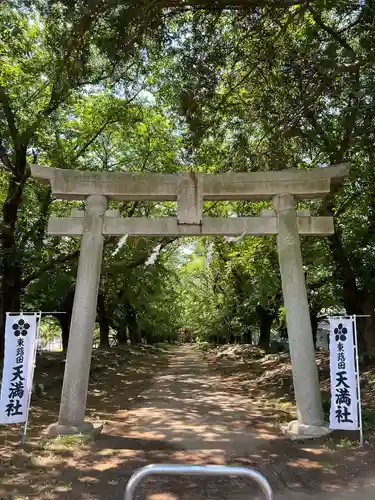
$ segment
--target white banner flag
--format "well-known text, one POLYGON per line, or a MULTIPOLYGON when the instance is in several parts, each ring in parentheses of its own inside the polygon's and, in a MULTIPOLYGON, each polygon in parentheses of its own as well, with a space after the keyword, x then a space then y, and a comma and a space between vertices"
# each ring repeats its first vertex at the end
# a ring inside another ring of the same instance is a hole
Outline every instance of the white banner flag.
POLYGON ((358 429, 358 401, 355 362, 354 335, 354 325, 353 318, 330 318, 330 356, 331 390, 330 429, 353 430, 358 429))
POLYGON ((3 373, 0 400, 0 424, 7 424, 22 423, 26 421, 28 411, 29 397, 32 386, 33 369, 36 345, 37 319, 40 315, 37 313, 33 315, 7 315, 5 331, 5 347, 3 373))

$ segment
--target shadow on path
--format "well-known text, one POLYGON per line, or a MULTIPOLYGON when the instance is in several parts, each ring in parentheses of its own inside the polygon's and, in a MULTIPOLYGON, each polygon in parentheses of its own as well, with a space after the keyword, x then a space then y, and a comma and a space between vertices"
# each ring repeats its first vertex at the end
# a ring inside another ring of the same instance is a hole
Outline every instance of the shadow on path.
MULTIPOLYGON (((112 391, 118 398, 105 406, 95 405, 95 414, 107 418, 104 432, 94 444, 74 451, 63 449, 44 452, 17 476, 17 482, 5 480, 0 491, 0 498, 16 498, 16 494, 33 496, 39 499, 89 499, 122 500, 125 485, 131 474, 139 467, 152 463, 223 464, 253 467, 265 474, 276 492, 276 500, 330 499, 367 500, 375 498, 373 484, 355 479, 359 472, 350 462, 339 465, 348 468, 348 474, 338 474, 331 453, 320 445, 309 443, 305 445, 287 442, 280 434, 276 425, 278 418, 272 408, 249 400, 246 394, 234 384, 232 378, 220 376, 203 360, 192 346, 183 346, 175 349, 170 358, 168 367, 157 373, 158 365, 149 367, 148 377, 152 383, 133 398, 129 409, 121 401, 130 401, 124 396, 131 388, 131 381, 126 385, 112 381, 112 391)), ((140 485, 137 499, 162 500, 242 500, 263 498, 255 486, 234 478, 175 478, 161 477, 146 481, 140 485)), ((91 407, 100 396, 90 400, 91 407)), ((31 459, 20 455, 19 461, 31 459)), ((102 386, 109 382, 103 378, 101 382, 102 386)))

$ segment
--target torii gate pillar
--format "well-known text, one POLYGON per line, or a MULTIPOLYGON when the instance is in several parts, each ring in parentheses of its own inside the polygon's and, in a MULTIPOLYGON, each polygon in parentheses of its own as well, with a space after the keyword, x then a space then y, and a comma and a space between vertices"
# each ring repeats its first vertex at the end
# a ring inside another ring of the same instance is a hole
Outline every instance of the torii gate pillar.
POLYGON ((291 355, 298 420, 290 423, 283 430, 292 440, 325 436, 329 431, 324 422, 302 261, 299 235, 329 235, 334 233, 333 217, 311 217, 308 211, 296 211, 295 200, 318 199, 328 195, 333 182, 340 182, 349 170, 345 164, 326 168, 269 172, 247 172, 220 174, 206 174, 200 173, 162 174, 110 173, 68 170, 32 166, 32 176, 51 184, 53 196, 60 199, 87 200, 86 211, 79 213, 75 211, 70 218, 50 217, 48 234, 64 236, 82 236, 81 249, 59 419, 58 423, 50 427, 50 434, 68 434, 94 431, 92 424, 84 421, 102 251, 104 235, 167 236, 194 236, 277 235, 280 267, 291 355), (203 200, 272 200, 274 208, 260 217, 222 218, 202 217, 203 200), (124 218, 116 211, 106 211, 107 200, 133 200, 177 201, 179 215, 174 218, 124 218))
POLYGON ((281 279, 288 332, 289 347, 293 370, 293 378, 295 395, 297 403, 298 420, 291 422, 283 428, 284 432, 293 439, 320 437, 330 432, 324 423, 318 375, 315 359, 315 353, 303 267, 294 197, 288 193, 274 196, 273 203, 278 219, 278 231, 277 240, 281 279))
POLYGON ((74 301, 70 329, 71 341, 69 341, 61 399, 58 423, 51 426, 49 430, 50 434, 69 434, 90 433, 94 432, 93 424, 85 421, 85 414, 93 341, 102 258, 104 237, 103 232, 103 221, 108 202, 104 195, 90 195, 86 201, 86 211, 82 213, 75 211, 75 215, 82 219, 83 225, 74 301))

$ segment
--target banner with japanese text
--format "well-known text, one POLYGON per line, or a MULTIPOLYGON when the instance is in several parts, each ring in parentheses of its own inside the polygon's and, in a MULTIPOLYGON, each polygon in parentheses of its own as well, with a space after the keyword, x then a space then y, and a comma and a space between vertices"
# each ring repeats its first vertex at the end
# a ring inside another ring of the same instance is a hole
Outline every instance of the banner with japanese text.
POLYGON ((331 394, 330 429, 353 430, 358 429, 358 403, 355 356, 354 331, 354 323, 353 318, 330 318, 330 361, 331 383, 331 394))
POLYGON ((31 392, 36 343, 37 339, 38 317, 37 313, 33 315, 7 315, 5 331, 5 347, 3 371, 0 400, 0 424, 12 424, 25 422, 27 418, 29 401, 29 396, 31 392))

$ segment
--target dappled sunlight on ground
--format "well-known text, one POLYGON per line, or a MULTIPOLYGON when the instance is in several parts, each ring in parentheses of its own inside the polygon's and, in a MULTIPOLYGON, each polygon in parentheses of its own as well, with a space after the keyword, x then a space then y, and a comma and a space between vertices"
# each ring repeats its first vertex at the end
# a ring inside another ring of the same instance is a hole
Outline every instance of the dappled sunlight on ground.
MULTIPOLYGON (((276 500, 303 500, 305 493, 316 494, 316 498, 325 498, 324 492, 344 493, 361 487, 361 500, 368 500, 364 495, 368 489, 357 477, 367 463, 375 463, 370 449, 338 452, 329 449, 325 441, 301 444, 288 442, 281 436, 278 427, 279 421, 289 419, 294 410, 291 405, 286 411, 280 411, 278 399, 253 396, 252 389, 261 395, 261 387, 251 388, 251 374, 247 374, 245 383, 241 364, 237 373, 229 365, 221 366, 203 360, 196 350, 189 346, 175 348, 172 356, 169 349, 163 350, 146 348, 135 356, 128 352, 104 352, 93 362, 88 408, 90 418, 106 422, 104 430, 95 443, 69 438, 53 441, 40 440, 40 428, 57 419, 59 389, 48 393, 48 399, 35 401, 32 409, 31 440, 28 450, 24 453, 20 448, 20 433, 14 429, 2 428, 0 499, 29 495, 41 500, 84 499, 121 499, 127 481, 136 468, 151 463, 225 464, 253 467, 264 473, 277 493, 276 500), (169 367, 164 366, 169 355, 169 367)), ((263 499, 256 486, 235 478, 182 478, 154 477, 143 482, 139 489, 139 497, 151 500, 189 500, 193 499, 232 500, 263 499)), ((274 385, 280 383, 280 367, 276 367, 274 385)), ((255 371, 253 377, 260 374, 255 371)))
POLYGON ((170 368, 171 374, 156 377, 153 387, 143 393, 140 397, 136 407, 128 413, 126 423, 129 427, 129 436, 135 435, 139 436, 139 429, 154 429, 155 436, 162 434, 164 439, 171 443, 183 443, 184 448, 200 450, 204 449, 223 450, 231 446, 248 451, 255 446, 255 441, 261 439, 256 430, 249 427, 244 434, 244 423, 248 421, 250 415, 260 419, 263 409, 254 407, 244 395, 228 393, 221 377, 210 374, 205 368, 202 362, 197 364, 196 356, 192 350, 186 352, 179 358, 174 358, 171 362, 170 368))

